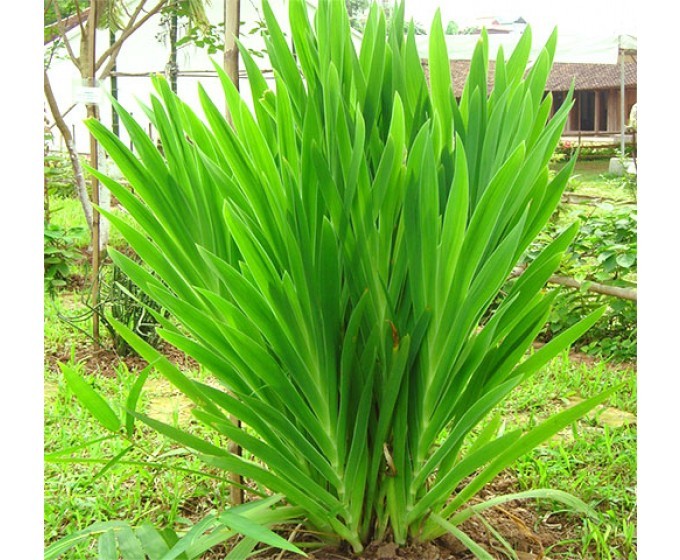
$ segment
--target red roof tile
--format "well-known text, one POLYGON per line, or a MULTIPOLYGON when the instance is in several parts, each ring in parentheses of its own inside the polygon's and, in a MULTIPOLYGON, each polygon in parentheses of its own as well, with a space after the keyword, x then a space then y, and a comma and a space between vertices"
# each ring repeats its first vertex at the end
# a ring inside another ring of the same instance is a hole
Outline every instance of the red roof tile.
MULTIPOLYGON (((575 79, 575 90, 607 89, 620 87, 620 66, 607 64, 569 63, 554 63, 553 67, 546 84, 546 91, 567 91, 571 85, 572 79, 575 79)), ((470 60, 451 60, 450 62, 453 86, 456 97, 460 97, 469 72, 470 60)), ((637 85, 637 62, 629 62, 624 64, 625 72, 625 82, 627 86, 637 85)), ((494 74, 495 62, 489 60, 488 83, 488 94, 492 90, 494 74)), ((429 72, 427 59, 423 59, 422 63, 426 78, 429 82, 429 72)))
MULTIPOLYGON (((621 72, 620 65, 614 64, 559 63, 555 63, 547 81, 546 90, 551 91, 567 91, 575 79, 575 90, 590 90, 607 89, 620 87, 621 79, 621 72)), ((637 62, 626 62, 624 66, 624 81, 627 86, 637 85, 637 62)))

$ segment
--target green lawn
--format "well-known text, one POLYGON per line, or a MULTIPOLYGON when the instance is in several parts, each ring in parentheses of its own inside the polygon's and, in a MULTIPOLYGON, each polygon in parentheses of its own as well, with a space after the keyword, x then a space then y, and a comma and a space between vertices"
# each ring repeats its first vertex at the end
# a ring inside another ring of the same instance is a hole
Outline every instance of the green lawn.
MULTIPOLYGON (((582 161, 577 162, 575 169, 568 183, 567 192, 594 197, 602 197, 615 202, 635 203, 635 199, 630 190, 626 188, 625 181, 620 177, 615 176, 609 173, 609 159, 604 160, 582 161)), ((559 171, 565 163, 559 163, 552 166, 553 171, 559 171)))

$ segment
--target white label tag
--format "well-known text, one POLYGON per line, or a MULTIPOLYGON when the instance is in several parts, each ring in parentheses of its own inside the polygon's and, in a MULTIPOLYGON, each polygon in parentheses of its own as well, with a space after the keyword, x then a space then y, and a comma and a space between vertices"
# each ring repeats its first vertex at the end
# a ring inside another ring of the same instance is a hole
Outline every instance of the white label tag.
POLYGON ((102 96, 102 92, 101 88, 97 87, 79 86, 74 87, 74 100, 78 103, 90 104, 95 105, 99 105, 101 101, 102 96))

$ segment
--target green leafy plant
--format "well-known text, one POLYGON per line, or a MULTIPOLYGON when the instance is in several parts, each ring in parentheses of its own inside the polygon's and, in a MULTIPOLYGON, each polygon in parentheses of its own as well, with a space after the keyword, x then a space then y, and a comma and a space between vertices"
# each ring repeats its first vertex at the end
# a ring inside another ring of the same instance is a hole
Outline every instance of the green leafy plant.
POLYGON ((70 278, 72 268, 81 255, 77 248, 78 238, 84 234, 85 229, 81 227, 64 228, 55 224, 44 223, 44 284, 47 291, 52 293, 67 286, 70 278))
POLYGON ((156 332, 156 328, 159 324, 156 318, 158 314, 164 315, 164 310, 150 297, 141 291, 137 285, 114 263, 111 268, 110 281, 102 283, 101 305, 105 313, 103 317, 104 323, 109 331, 116 353, 124 356, 132 352, 132 348, 126 342, 106 319, 109 315, 115 320, 125 325, 143 340, 152 346, 158 347, 160 340, 156 332))
POLYGON ((160 318, 160 336, 201 363, 222 384, 220 389, 188 377, 121 323, 110 320, 132 346, 195 403, 194 416, 216 433, 210 441, 134 412, 135 417, 200 454, 207 464, 238 474, 286 500, 320 540, 328 544, 346 543, 358 554, 372 540, 427 541, 450 531, 481 559, 491 556, 461 531, 460 523, 486 508, 517 498, 550 497, 587 512, 584 503, 560 491, 534 490, 471 504, 480 489, 511 463, 604 400, 612 390, 573 406, 534 427, 503 432, 493 410, 510 392, 585 332, 603 314, 600 308, 527 357, 527 350, 547 319, 555 295, 543 289, 577 230, 570 226, 534 260, 484 325, 479 323, 515 265, 556 208, 573 166, 573 160, 551 180, 547 168, 572 103, 570 97, 550 120, 551 97, 543 95, 557 40, 554 33, 525 76, 532 38, 528 28, 508 60, 501 50, 496 61, 493 91, 487 96, 488 39, 482 34, 460 102, 455 100, 440 14, 436 14, 429 38, 429 88, 417 50, 413 23, 404 37, 404 5, 396 7, 388 29, 382 9, 372 5, 359 51, 355 50, 344 2, 320 1, 312 26, 303 0, 292 0, 289 10, 295 57, 268 3, 264 2, 268 55, 274 69, 275 92, 268 84, 247 50, 240 48, 253 97, 251 110, 224 73, 220 72, 231 123, 201 88, 202 120, 159 77, 153 81, 158 93, 145 110, 159 134, 163 155, 125 109, 115 106, 134 144, 136 155, 98 121, 87 124, 131 184, 135 194, 101 173, 96 173, 140 226, 135 229, 111 214, 106 214, 156 276, 119 252, 110 252, 116 264, 175 319, 160 318), (218 441, 225 437, 241 446, 244 456, 233 455, 218 441))
POLYGON ((592 271, 591 279, 629 287, 631 280, 635 279, 637 271, 637 210, 633 207, 608 204, 601 204, 596 212, 591 212, 587 215, 582 211, 582 224, 578 235, 569 251, 569 258, 565 265, 567 267, 580 267, 589 266, 592 271))
POLYGON ((51 132, 45 132, 44 139, 45 144, 44 163, 45 193, 45 197, 52 196, 60 198, 72 198, 75 194, 75 182, 73 176, 73 172, 67 155, 61 152, 51 150, 49 144, 52 138, 51 132))
MULTIPOLYGON (((540 337, 545 340, 578 322, 582 316, 606 304, 608 308, 602 319, 578 341, 578 348, 591 354, 618 360, 635 360, 637 353, 637 302, 605 296, 586 291, 590 282, 596 282, 615 287, 634 288, 637 284, 637 210, 632 206, 603 203, 594 210, 581 209, 571 214, 571 218, 577 218, 581 221, 580 231, 567 251, 558 272, 561 275, 572 277, 583 284, 583 290, 565 290, 557 297, 551 312, 550 323, 540 337)), ((532 261, 565 227, 558 223, 551 223, 530 246, 524 257, 525 261, 532 261)))

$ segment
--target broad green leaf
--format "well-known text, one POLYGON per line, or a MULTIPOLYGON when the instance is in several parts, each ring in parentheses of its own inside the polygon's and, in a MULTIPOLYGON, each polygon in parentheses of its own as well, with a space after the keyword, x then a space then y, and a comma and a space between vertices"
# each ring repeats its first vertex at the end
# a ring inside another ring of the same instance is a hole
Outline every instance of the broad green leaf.
POLYGON ((118 547, 123 560, 147 560, 142 545, 130 526, 123 526, 116 531, 116 539, 118 543, 118 547))
MULTIPOLYGON (((137 374, 137 378, 127 397, 125 406, 127 411, 135 411, 143 387, 150 372, 150 366, 148 366, 137 374)), ((126 432, 128 437, 132 437, 134 432, 134 417, 128 412, 126 412, 125 422, 126 432)))
POLYGON ((114 529, 110 529, 101 535, 98 540, 98 560, 118 560, 118 551, 114 529))

